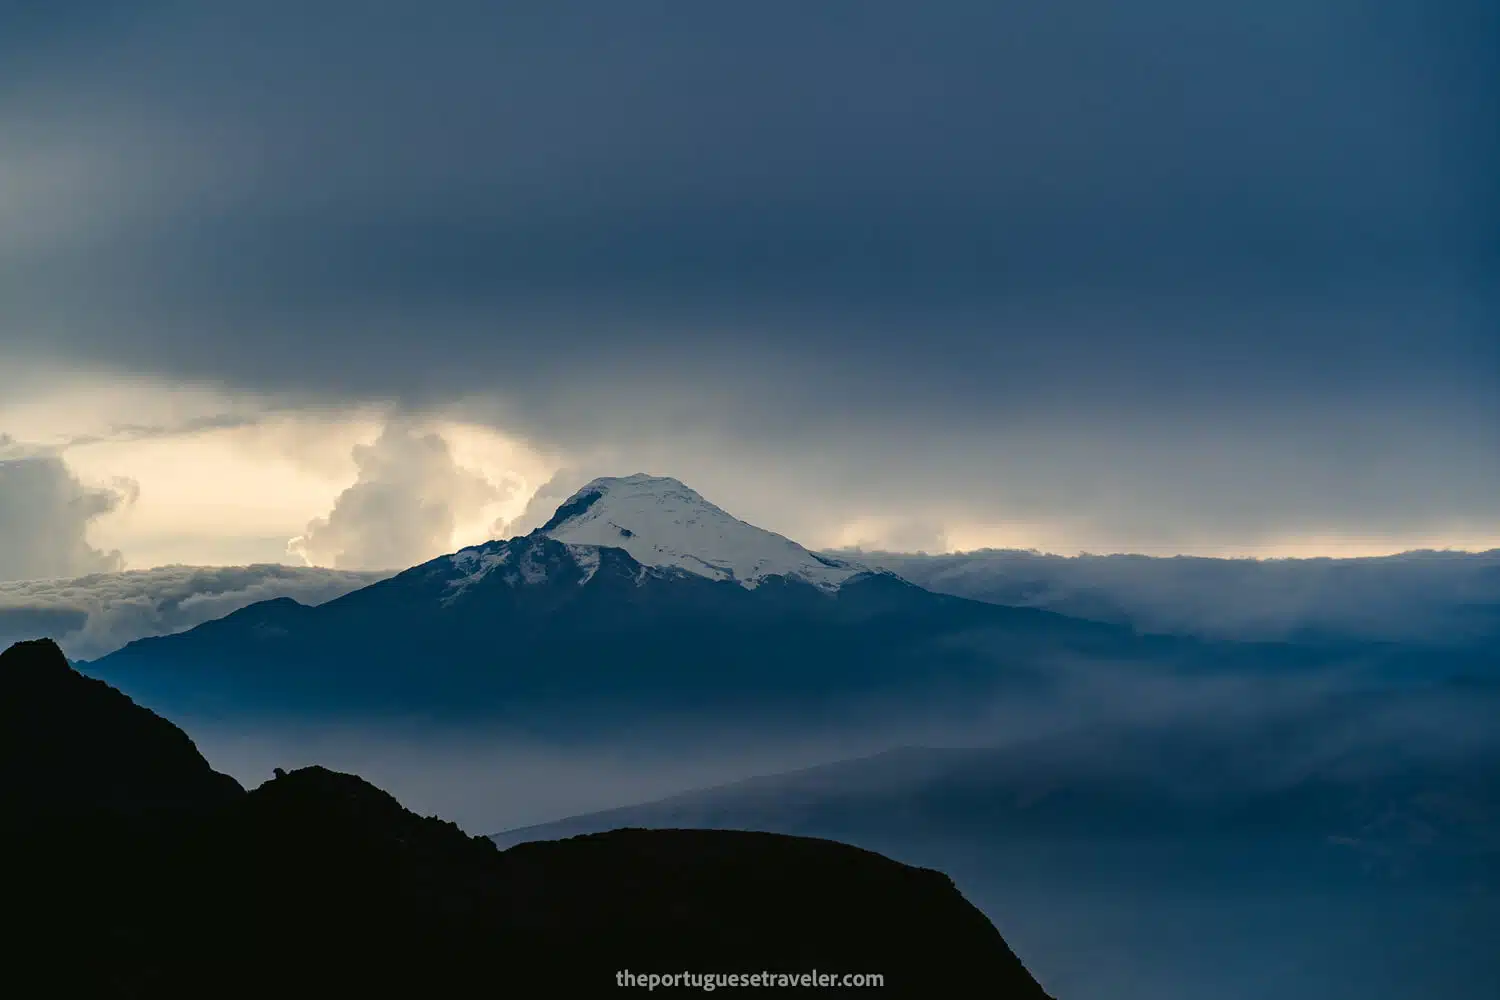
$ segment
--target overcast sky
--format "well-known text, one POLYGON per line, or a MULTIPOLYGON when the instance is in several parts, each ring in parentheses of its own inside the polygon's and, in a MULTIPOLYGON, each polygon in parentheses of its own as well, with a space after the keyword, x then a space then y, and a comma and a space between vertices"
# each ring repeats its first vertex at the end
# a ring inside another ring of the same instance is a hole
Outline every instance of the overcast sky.
POLYGON ((529 525, 540 503, 600 474, 674 474, 738 516, 818 546, 1304 554, 1500 546, 1500 16, 1493 2, 1273 0, 1250 4, 1056 2, 574 3, 183 2, 0 4, 0 503, 0 580, 173 563, 311 562, 341 569, 386 568, 529 525))

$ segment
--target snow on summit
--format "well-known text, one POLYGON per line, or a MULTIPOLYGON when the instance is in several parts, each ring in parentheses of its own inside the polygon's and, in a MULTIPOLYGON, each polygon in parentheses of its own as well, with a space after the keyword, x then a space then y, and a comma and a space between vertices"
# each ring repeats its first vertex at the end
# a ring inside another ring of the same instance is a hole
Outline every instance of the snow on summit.
POLYGON ((639 474, 623 477, 603 477, 586 484, 563 503, 540 532, 558 541, 574 545, 622 548, 642 566, 674 568, 718 580, 731 580, 752 589, 766 577, 776 575, 799 579, 826 589, 835 589, 852 576, 869 571, 863 566, 817 556, 783 536, 738 520, 676 479, 639 474))

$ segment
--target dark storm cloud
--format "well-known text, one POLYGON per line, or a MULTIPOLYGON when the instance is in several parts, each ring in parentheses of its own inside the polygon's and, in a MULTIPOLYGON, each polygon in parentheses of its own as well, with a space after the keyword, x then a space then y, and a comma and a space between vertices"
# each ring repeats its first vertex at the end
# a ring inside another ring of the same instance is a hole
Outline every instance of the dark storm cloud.
MULTIPOLYGON (((1130 6, 1081 0, 1047 5, 842 3, 808 4, 369 4, 145 5, 130 16, 57 18, 4 80, 0 114, 45 152, 97 148, 98 163, 151 154, 156 169, 80 177, 91 192, 125 185, 93 228, 75 221, 19 250, 0 241, 7 349, 307 395, 397 398, 418 408, 480 394, 477 412, 549 444, 660 449, 679 471, 734 446, 743 456, 813 455, 846 492, 989 493, 1009 509, 1064 510, 1115 490, 1121 531, 1162 517, 1155 486, 1213 522, 1328 525, 1368 509, 1374 532, 1423 516, 1494 518, 1500 371, 1495 38, 1492 4, 1275 3, 1232 9, 1164 0, 1130 6), (903 488, 876 466, 899 449, 904 479, 930 484, 903 488)), ((49 201, 26 200, 28 231, 45 231, 49 201)))

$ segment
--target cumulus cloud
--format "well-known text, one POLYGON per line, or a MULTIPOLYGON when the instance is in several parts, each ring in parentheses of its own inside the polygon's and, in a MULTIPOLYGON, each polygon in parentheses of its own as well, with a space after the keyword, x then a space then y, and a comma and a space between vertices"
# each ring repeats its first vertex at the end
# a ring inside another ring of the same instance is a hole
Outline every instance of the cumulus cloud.
POLYGON ((287 596, 310 606, 323 603, 383 578, 387 574, 272 565, 253 565, 241 567, 206 567, 172 566, 140 571, 95 574, 73 579, 30 580, 0 583, 0 649, 15 641, 46 636, 56 639, 70 659, 95 659, 138 638, 182 631, 260 601, 287 596))
POLYGON ((574 465, 560 470, 538 488, 520 514, 511 521, 496 524, 497 534, 509 537, 524 535, 542 526, 551 516, 563 501, 596 476, 585 473, 574 465))
POLYGON ((936 557, 884 552, 862 552, 859 557, 933 590, 996 603, 1039 607, 1071 615, 1131 624, 1144 631, 1198 634, 1215 638, 1259 640, 1341 636, 1394 641, 1463 641, 1500 634, 1500 549, 1481 553, 1411 552, 1389 557, 1289 559, 1154 558, 1141 555, 1084 555, 1071 557, 1027 551, 983 550, 936 557))
POLYGON ((289 541, 288 550, 314 565, 361 570, 403 568, 452 550, 457 526, 482 514, 486 508, 511 496, 517 485, 511 478, 497 483, 478 471, 459 465, 443 435, 399 420, 388 422, 373 445, 356 445, 352 453, 358 470, 357 482, 341 493, 329 515, 311 521, 303 535, 289 541))
POLYGON ((90 545, 86 532, 93 521, 135 501, 138 491, 135 483, 121 478, 108 487, 86 485, 77 478, 60 456, 51 450, 27 448, 9 436, 0 433, 0 580, 73 576, 93 572, 120 571, 125 563, 119 550, 103 551, 90 545))

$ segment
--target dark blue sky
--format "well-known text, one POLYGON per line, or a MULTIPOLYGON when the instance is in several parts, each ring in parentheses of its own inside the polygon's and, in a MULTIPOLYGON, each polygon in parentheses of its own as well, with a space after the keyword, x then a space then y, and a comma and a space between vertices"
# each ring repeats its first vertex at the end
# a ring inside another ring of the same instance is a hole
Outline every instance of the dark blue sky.
POLYGON ((756 482, 832 509, 851 497, 915 519, 1069 517, 1107 522, 1124 538, 1406 533, 1449 524, 1500 533, 1500 16, 1494 3, 1323 0, 998 3, 428 3, 275 2, 0 5, 0 369, 45 365, 199 381, 324 407, 393 400, 417 412, 448 405, 566 454, 608 453, 635 464, 730 492, 756 482))

